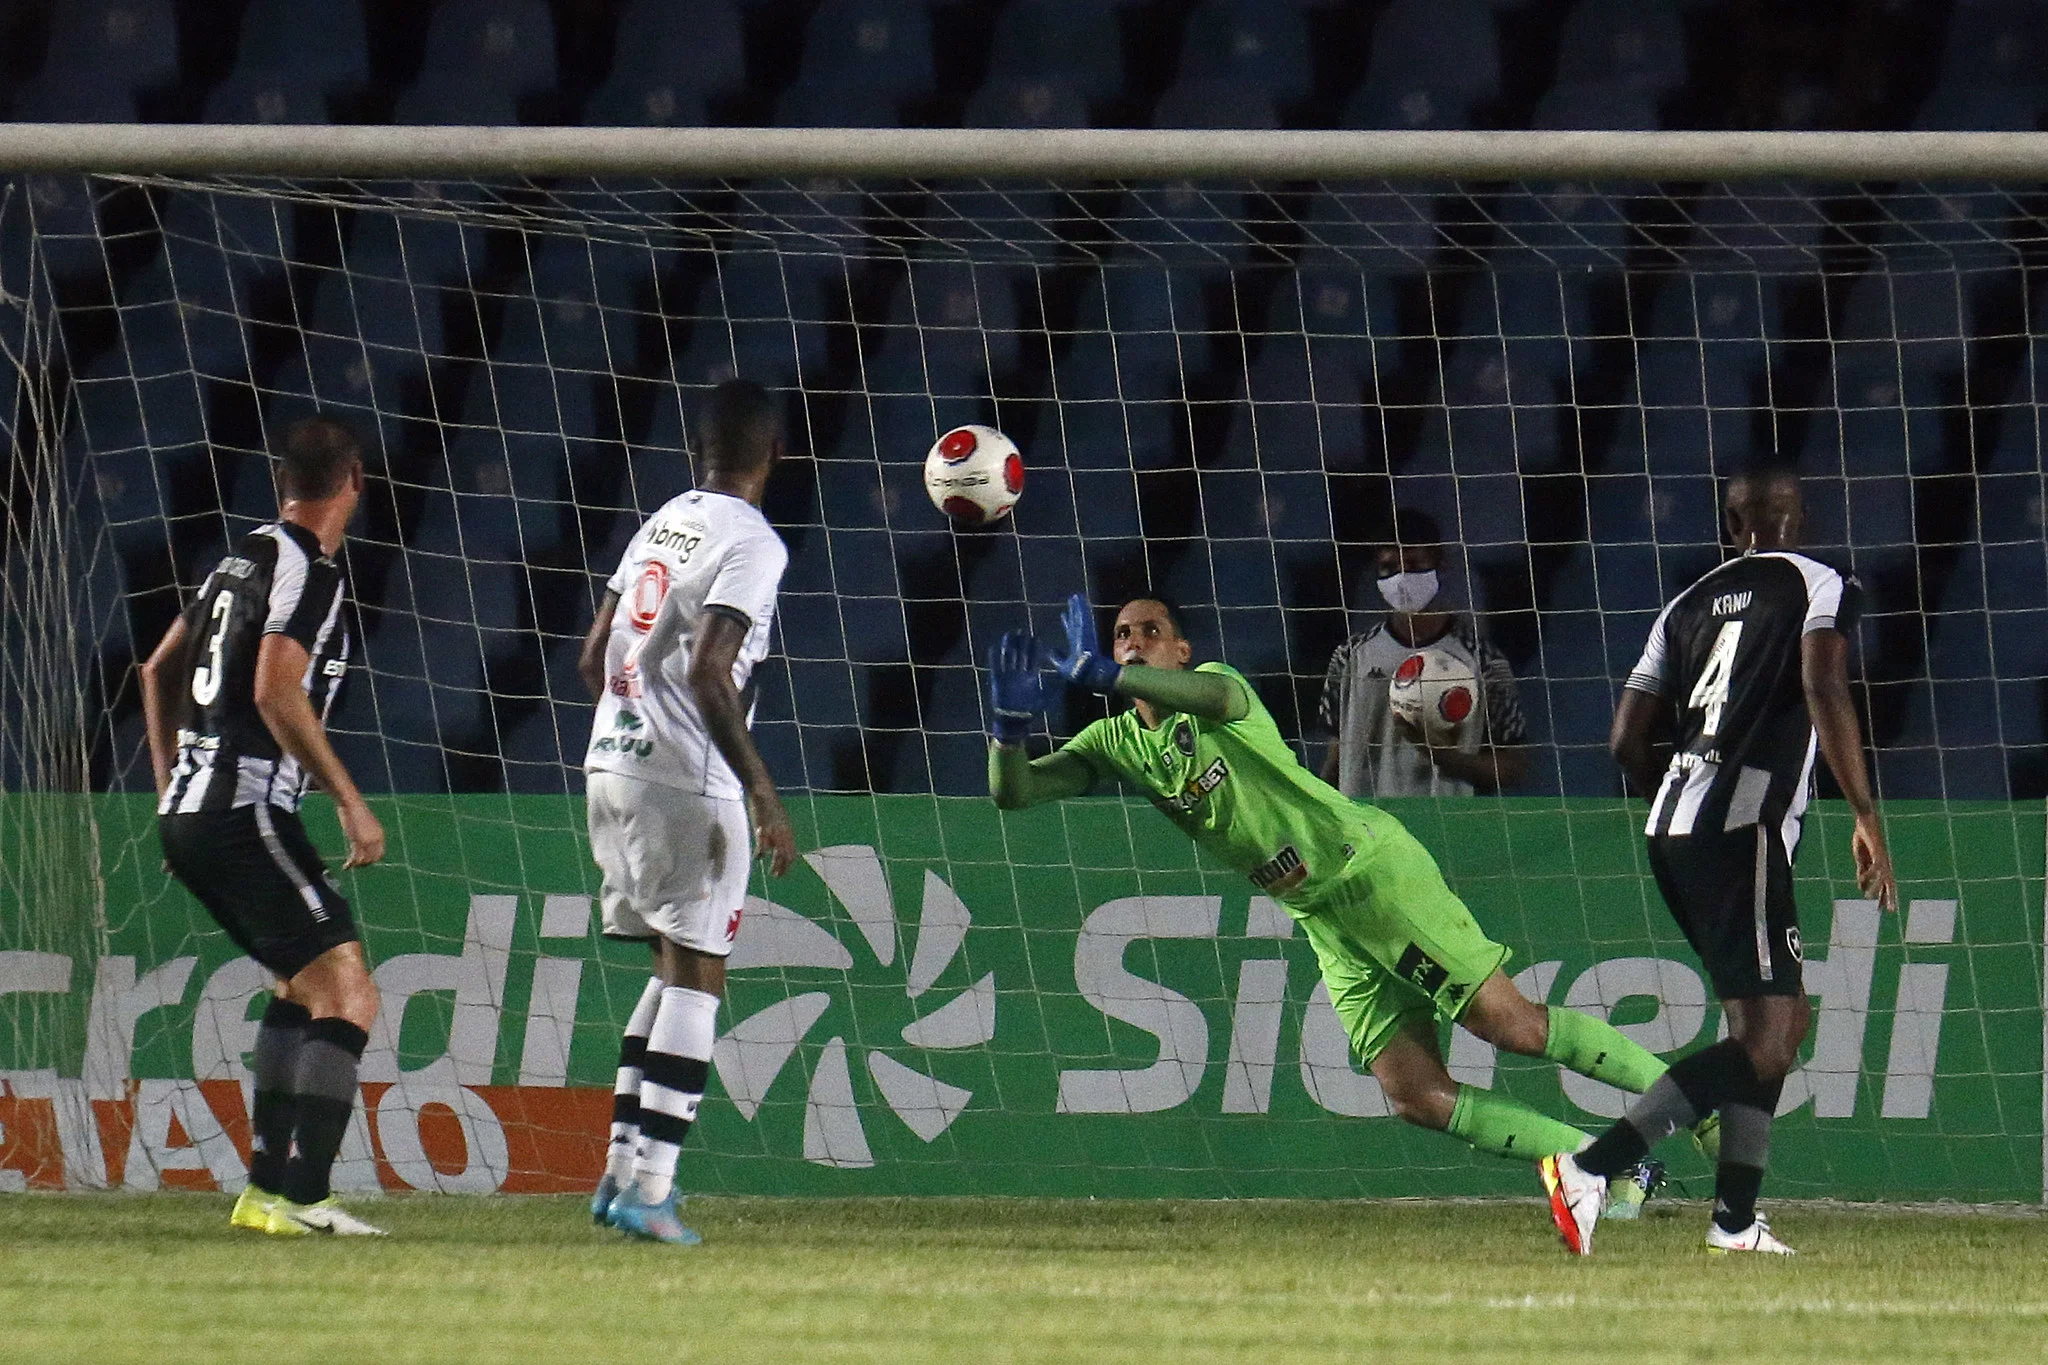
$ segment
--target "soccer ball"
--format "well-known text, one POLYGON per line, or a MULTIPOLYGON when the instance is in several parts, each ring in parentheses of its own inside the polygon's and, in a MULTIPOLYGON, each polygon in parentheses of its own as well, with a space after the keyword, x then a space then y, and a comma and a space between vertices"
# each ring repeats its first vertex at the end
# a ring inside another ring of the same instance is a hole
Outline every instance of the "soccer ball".
POLYGON ((924 469, 924 484, 933 504, 956 522, 971 526, 990 524, 1006 517, 1020 497, 1024 481, 1024 465, 1019 450, 1005 434, 988 426, 966 425, 943 434, 929 450, 924 469))
POLYGON ((1396 669, 1389 687, 1389 706, 1396 715, 1418 726, 1432 739, 1456 740, 1478 707, 1478 683, 1466 663, 1440 650, 1425 648, 1409 655, 1396 669))

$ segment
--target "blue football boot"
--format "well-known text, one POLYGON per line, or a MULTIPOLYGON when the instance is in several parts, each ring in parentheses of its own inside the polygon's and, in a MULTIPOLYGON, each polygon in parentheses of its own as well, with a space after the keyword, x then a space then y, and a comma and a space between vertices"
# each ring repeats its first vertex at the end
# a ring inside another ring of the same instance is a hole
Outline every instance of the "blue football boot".
POLYGON ((694 1246, 702 1243, 700 1235, 680 1222, 674 1193, 656 1205, 644 1202, 637 1184, 622 1188, 611 1202, 607 1220, 610 1226, 631 1237, 682 1246, 694 1246))
POLYGON ((609 1226, 608 1217, 610 1207, 618 1195, 620 1187, 608 1169, 601 1178, 591 1199, 590 1212, 594 1224, 600 1228, 609 1226))

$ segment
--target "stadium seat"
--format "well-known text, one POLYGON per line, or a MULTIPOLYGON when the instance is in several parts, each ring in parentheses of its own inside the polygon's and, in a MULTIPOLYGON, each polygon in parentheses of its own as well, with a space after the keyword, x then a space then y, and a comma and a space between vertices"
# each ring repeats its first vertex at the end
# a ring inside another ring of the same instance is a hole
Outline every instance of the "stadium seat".
POLYGON ((1250 232, 1249 219, 1255 210, 1244 185, 1233 183, 1195 183, 1183 181, 1132 187, 1121 196, 1109 224, 1116 243, 1112 255, 1114 261, 1158 263, 1202 277, 1216 277, 1248 263, 1256 250, 1263 259, 1272 259, 1250 232))
MULTIPOLYGON (((1922 105, 1914 120, 1915 130, 1942 131, 2038 131, 2048 110, 2048 85, 2031 83, 2014 85, 1948 85, 1937 88, 1922 105)), ((2037 83, 2041 73, 2031 73, 2037 83)))
POLYGON ((738 373, 774 386, 814 381, 825 372, 827 339, 816 276, 789 270, 790 257, 765 251, 741 250, 721 254, 717 273, 705 281, 697 303, 687 351, 677 362, 678 378, 692 384, 715 383, 738 373))
POLYGON ((1441 456, 1425 453, 1421 457, 1460 476, 1545 471, 1555 466, 1559 450, 1555 381, 1537 368, 1524 368, 1498 339, 1475 338, 1456 347, 1445 362, 1439 397, 1443 415, 1431 411, 1424 425, 1423 445, 1427 451, 1437 442, 1445 443, 1441 456))
POLYGON ((1394 0, 1375 20, 1365 83, 1368 87, 1413 89, 1419 86, 1456 95, 1469 102, 1497 99, 1501 88, 1501 67, 1497 35, 1491 11, 1479 0, 1394 0))
POLYGON ((1153 113, 1152 127, 1162 129, 1276 129, 1282 125, 1272 96, 1254 82, 1232 77, 1183 78, 1163 94, 1153 113))
POLYGON ((1399 81, 1390 76, 1386 84, 1363 83, 1349 98, 1340 117, 1341 126, 1348 129, 1431 130, 1459 130, 1473 127, 1475 101, 1460 89, 1437 88, 1422 80, 1399 81))
POLYGON ((1367 445, 1363 401, 1369 377, 1355 368, 1355 352, 1331 338, 1278 335, 1269 339, 1244 379, 1238 402, 1234 402, 1222 462, 1234 467, 1270 470, 1317 470, 1335 467, 1356 467, 1364 462, 1367 445))
POLYGON ((710 121, 705 93, 685 82, 658 75, 617 71, 587 100, 581 122, 591 127, 694 127, 707 125, 710 121))
POLYGON ((235 72, 207 93, 203 116, 206 123, 256 125, 313 125, 331 122, 326 96, 319 88, 283 71, 253 70, 235 72))
POLYGON ((798 85, 864 93, 892 105, 929 96, 935 85, 931 19, 924 7, 881 0, 825 0, 807 22, 798 85))
POLYGON ((197 260, 177 260, 168 249, 123 286, 118 314, 123 344, 129 351, 167 345, 185 353, 188 365, 201 374, 224 377, 245 377, 250 366, 243 322, 251 313, 244 288, 223 268, 220 253, 191 253, 197 260))
POLYGON ((1836 332, 1836 356, 1843 363, 1893 364, 1913 374, 1951 373, 1963 370, 1969 338, 1973 334, 1970 290, 1951 265, 1937 269, 1930 261, 1925 268, 1875 269, 1850 285, 1836 332))
POLYGON ((697 97, 730 94, 746 89, 742 24, 737 6, 730 0, 627 0, 619 16, 610 71, 613 83, 624 77, 651 82, 657 80, 674 82, 677 89, 697 97))
MULTIPOLYGON (((370 77, 366 29, 360 0, 326 0, 309 6, 301 0, 252 0, 243 16, 240 43, 237 53, 237 72, 251 77, 286 78, 297 89, 321 96, 338 89, 367 85, 370 77)), ((260 122, 289 121, 264 118, 260 122)))
POLYGON ((1811 189, 1796 184, 1763 186, 1709 184, 1691 207, 1692 228, 1688 248, 1697 264, 1706 265, 1712 257, 1726 255, 1736 267, 1774 272, 1811 270, 1820 262, 1816 251, 1829 228, 1825 206, 1811 189))
POLYGON ((1559 37, 1558 74, 1559 84, 1602 83, 1657 96, 1684 86, 1687 68, 1683 27, 1675 9, 1655 0, 1581 0, 1566 18, 1559 37))
POLYGON ((444 75, 462 75, 516 97, 550 91, 557 83, 556 38, 553 16, 547 0, 440 0, 428 21, 422 72, 434 80, 444 75))
POLYGON ((1086 102, 1070 84, 1056 76, 1019 77, 1007 75, 992 75, 969 101, 963 115, 962 126, 1013 129, 1036 128, 1084 128, 1090 126, 1086 102))
POLYGON ((173 506, 172 490, 195 479, 211 484, 213 475, 208 455, 208 387, 193 373, 181 346, 103 354, 73 386, 74 425, 67 435, 67 462, 81 467, 88 459, 101 510, 122 550, 164 548, 173 506))
POLYGON ((1584 355, 1594 333, 1586 272, 1531 267, 1490 270, 1465 292, 1454 329, 1458 337, 1492 340, 1504 346, 1513 366, 1521 371, 1561 381, 1584 355))
POLYGON ((1098 102, 1114 98, 1123 91, 1124 77, 1121 33, 1112 8, 1098 0, 1013 0, 998 18, 990 47, 989 70, 1015 79, 1059 77, 1086 101, 1098 102))
POLYGON ((399 98, 393 110, 392 123, 409 126, 515 126, 520 123, 515 95, 490 76, 453 72, 428 72, 399 98))
MULTIPOLYGON (((1726 342, 1748 344, 1783 337, 1782 304, 1777 280, 1770 275, 1734 270, 1704 270, 1675 276, 1658 291, 1647 319, 1637 324, 1639 337, 1649 339, 1726 342)), ((1756 358, 1760 367, 1765 359, 1760 349, 1756 358)))
POLYGON ((1553 86, 1538 102, 1531 121, 1532 128, 1551 130, 1654 130, 1663 126, 1655 95, 1649 91, 1609 82, 1573 81, 1553 86))
POLYGON ((174 0, 66 0, 50 10, 50 45, 43 69, 43 80, 62 80, 106 87, 129 94, 175 83, 179 75, 179 40, 174 0))
POLYGON ((83 78, 75 72, 49 72, 23 86, 12 100, 12 120, 20 122, 53 123, 134 123, 138 117, 133 92, 116 83, 83 78))
POLYGON ((1304 99, 1310 91, 1312 78, 1307 25, 1298 9, 1254 0, 1203 0, 1189 19, 1183 35, 1178 73, 1180 81, 1226 79, 1253 86, 1273 102, 1284 104, 1304 99))
POLYGON ((1403 182, 1398 186, 1381 182, 1368 182, 1359 189, 1321 191, 1311 202, 1302 219, 1301 264, 1353 268, 1388 277, 1419 273, 1432 265, 1449 240, 1438 224, 1439 196, 1453 188, 1445 182, 1403 182))
POLYGON ((2039 7, 2025 0, 1969 0, 1954 7, 1942 51, 1939 72, 1939 86, 1962 89, 2020 85, 2039 80, 2048 63, 2048 32, 2044 32, 2039 7))

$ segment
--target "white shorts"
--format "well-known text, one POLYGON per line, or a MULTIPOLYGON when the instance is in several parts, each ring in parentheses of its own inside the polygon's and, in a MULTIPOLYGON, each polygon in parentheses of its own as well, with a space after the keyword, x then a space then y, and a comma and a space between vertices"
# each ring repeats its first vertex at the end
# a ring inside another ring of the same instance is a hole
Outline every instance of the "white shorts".
POLYGON ((593 854, 602 874, 602 928, 606 936, 636 940, 662 938, 696 951, 723 957, 731 952, 739 925, 750 872, 751 850, 747 817, 743 801, 704 796, 602 770, 587 774, 587 819, 593 854))

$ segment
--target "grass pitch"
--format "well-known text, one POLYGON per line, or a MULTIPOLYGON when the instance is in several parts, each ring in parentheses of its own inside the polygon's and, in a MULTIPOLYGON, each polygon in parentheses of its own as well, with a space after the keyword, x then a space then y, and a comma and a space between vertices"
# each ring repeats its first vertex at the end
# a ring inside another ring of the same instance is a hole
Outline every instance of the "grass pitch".
POLYGON ((394 1234, 386 1241, 285 1241, 229 1230, 222 1196, 0 1196, 0 1357, 11 1361, 276 1360, 625 1362, 646 1360, 877 1361, 1154 1361, 1364 1359, 1410 1362, 2006 1361, 2038 1358, 2048 1323, 2048 1217, 1781 1206, 1777 1222, 1799 1258, 1710 1258, 1702 1252, 1703 1206, 1666 1204, 1637 1224, 1605 1226, 1595 1258, 1567 1258, 1538 1203, 1400 1204, 694 1200, 687 1213, 708 1244, 692 1251, 629 1243, 591 1227, 579 1199, 396 1198, 357 1205, 394 1234))

